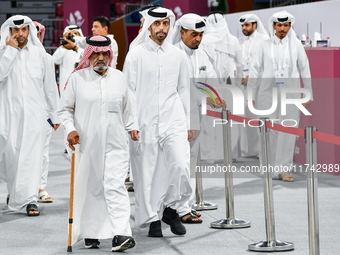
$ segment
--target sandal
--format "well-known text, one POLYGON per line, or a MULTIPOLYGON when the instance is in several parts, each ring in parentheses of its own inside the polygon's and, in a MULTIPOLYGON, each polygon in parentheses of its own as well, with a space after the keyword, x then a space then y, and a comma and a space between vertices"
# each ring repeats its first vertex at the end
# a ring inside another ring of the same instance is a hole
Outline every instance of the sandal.
POLYGON ((28 204, 26 208, 27 214, 27 216, 39 216, 40 214, 39 209, 38 211, 38 206, 34 204, 28 204), (36 214, 32 214, 29 212, 39 212, 36 214))
POLYGON ((279 174, 279 179, 286 182, 293 182, 294 180, 294 179, 290 174, 289 172, 283 172, 285 173, 279 174))
POLYGON ((47 192, 48 191, 43 191, 38 193, 40 194, 38 195, 39 197, 38 202, 45 203, 52 203, 53 201, 53 197, 49 196, 47 192))
POLYGON ((182 223, 202 223, 203 221, 202 219, 197 217, 193 214, 191 213, 189 213, 181 217, 180 218, 182 223))
POLYGON ((201 213, 197 212, 195 209, 191 209, 191 213, 195 215, 196 217, 200 218, 201 217, 201 213))
POLYGON ((134 186, 129 186, 131 187, 127 187, 127 191, 130 192, 134 192, 134 186))

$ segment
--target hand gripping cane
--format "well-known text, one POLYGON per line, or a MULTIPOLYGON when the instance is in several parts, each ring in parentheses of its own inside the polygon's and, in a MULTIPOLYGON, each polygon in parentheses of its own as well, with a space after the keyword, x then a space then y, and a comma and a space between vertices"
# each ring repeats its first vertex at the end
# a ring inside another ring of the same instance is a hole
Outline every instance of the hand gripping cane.
MULTIPOLYGON (((71 168, 71 172, 70 191, 70 197, 69 216, 69 230, 68 245, 67 252, 72 252, 72 245, 71 247, 72 239, 72 233, 73 215, 73 206, 74 188, 74 179, 75 161, 75 152, 73 149, 72 153, 71 168)), ((75 138, 77 144, 79 137, 78 137, 75 138)))

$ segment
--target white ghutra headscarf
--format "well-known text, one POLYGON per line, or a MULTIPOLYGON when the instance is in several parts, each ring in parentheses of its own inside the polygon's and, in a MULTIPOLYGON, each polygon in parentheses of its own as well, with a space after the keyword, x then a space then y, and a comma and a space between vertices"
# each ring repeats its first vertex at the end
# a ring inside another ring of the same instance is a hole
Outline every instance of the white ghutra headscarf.
POLYGON ((255 22, 257 23, 257 27, 256 30, 260 33, 265 35, 269 38, 268 33, 263 25, 263 24, 257 15, 253 14, 244 14, 246 15, 242 15, 239 20, 240 24, 242 25, 246 22, 255 22))
POLYGON ((2 25, 0 31, 1 29, 1 37, 0 46, 5 46, 6 44, 6 39, 8 36, 8 41, 11 37, 10 31, 9 29, 13 27, 15 27, 19 28, 23 26, 29 26, 30 31, 28 37, 28 44, 31 44, 36 46, 44 50, 45 51, 44 47, 40 41, 37 37, 37 30, 35 25, 31 19, 29 17, 21 15, 15 15, 6 20, 2 25))
POLYGON ((176 21, 173 35, 172 42, 174 45, 179 42, 181 41, 181 28, 183 27, 184 29, 193 30, 200 33, 206 30, 206 23, 204 19, 200 16, 196 14, 191 13, 183 15, 180 19, 176 21))
POLYGON ((152 24, 154 22, 157 20, 162 20, 166 18, 169 18, 170 22, 170 28, 168 32, 168 34, 165 40, 166 41, 170 43, 171 43, 172 38, 173 28, 175 20, 175 16, 173 12, 170 10, 165 8, 159 7, 155 8, 153 8, 149 9, 146 16, 144 16, 145 20, 143 25, 142 30, 135 39, 131 42, 129 50, 130 49, 131 50, 137 46, 144 43, 145 41, 146 43, 149 38, 151 33, 150 34, 149 28, 152 24))

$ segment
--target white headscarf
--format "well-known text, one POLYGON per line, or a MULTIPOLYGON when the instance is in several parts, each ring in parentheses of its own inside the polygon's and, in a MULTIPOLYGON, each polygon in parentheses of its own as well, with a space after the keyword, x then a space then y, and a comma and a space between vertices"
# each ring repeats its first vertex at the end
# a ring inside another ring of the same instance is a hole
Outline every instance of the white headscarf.
POLYGON ((189 30, 193 30, 200 33, 206 30, 206 23, 204 19, 200 16, 196 14, 191 13, 183 15, 180 19, 176 21, 173 34, 172 43, 175 44, 181 41, 181 34, 180 32, 182 27, 189 30))
POLYGON ((246 22, 255 22, 257 23, 257 27, 256 29, 258 32, 263 34, 267 36, 269 38, 268 33, 263 25, 263 24, 257 15, 253 14, 246 14, 242 16, 241 16, 239 20, 240 24, 242 25, 246 22))
POLYGON ((145 20, 143 25, 142 30, 135 39, 131 42, 130 46, 130 50, 141 44, 142 44, 148 40, 151 33, 150 34, 149 28, 152 24, 154 22, 157 20, 162 20, 166 18, 169 18, 170 22, 170 28, 168 32, 167 38, 164 40, 170 43, 171 43, 172 38, 173 28, 175 20, 175 16, 173 12, 170 10, 165 8, 159 7, 155 8, 149 9, 146 16, 144 16, 145 20))
POLYGON ((150 4, 152 5, 148 5, 141 8, 141 11, 139 11, 140 15, 145 18, 147 16, 147 12, 150 10, 148 9, 155 8, 159 7, 158 3, 157 5, 150 4))
POLYGON ((8 36, 8 41, 11 37, 9 29, 12 27, 16 27, 19 28, 23 26, 29 26, 30 30, 28 37, 28 44, 32 44, 44 50, 45 50, 42 44, 38 38, 37 35, 37 30, 35 25, 31 19, 29 17, 20 15, 15 15, 6 20, 2 25, 0 31, 1 29, 1 37, 0 46, 2 46, 6 45, 6 39, 8 36))
POLYGON ((212 53, 215 49, 222 52, 235 56, 236 54, 236 45, 234 40, 230 40, 232 36, 230 32, 226 21, 222 13, 218 12, 213 12, 208 15, 206 22, 207 26, 207 31, 203 37, 202 42, 204 45, 204 49, 210 56, 214 55, 212 53))
POLYGON ((292 62, 291 64, 296 63, 297 59, 297 47, 301 45, 301 43, 297 38, 296 34, 293 28, 293 25, 295 21, 295 17, 286 11, 285 10, 280 12, 274 13, 268 22, 268 28, 270 32, 270 37, 271 35, 272 39, 275 34, 275 31, 273 27, 274 22, 278 22, 283 24, 287 22, 291 22, 291 27, 287 34, 290 52, 290 58, 292 62))
POLYGON ((64 36, 66 32, 71 31, 75 31, 79 32, 80 36, 83 37, 84 37, 82 30, 79 26, 75 25, 70 25, 66 27, 65 28, 63 34, 64 36))

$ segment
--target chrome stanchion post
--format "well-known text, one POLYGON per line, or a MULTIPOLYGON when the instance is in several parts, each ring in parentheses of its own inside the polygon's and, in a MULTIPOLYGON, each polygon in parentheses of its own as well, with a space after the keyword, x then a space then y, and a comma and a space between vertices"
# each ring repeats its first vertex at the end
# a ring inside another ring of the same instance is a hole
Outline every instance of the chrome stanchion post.
MULTIPOLYGON (((219 205, 208 202, 203 201, 203 191, 202 176, 202 172, 200 171, 196 171, 195 175, 196 183, 196 187, 195 191, 196 197, 196 202, 193 206, 192 204, 192 209, 194 209, 198 211, 205 210, 213 210, 218 208, 218 206, 219 205)), ((198 165, 200 170, 201 168, 201 162, 200 149, 199 147, 197 161, 197 167, 198 165)))
POLYGON ((257 243, 248 245, 248 249, 251 251, 266 251, 270 252, 275 251, 285 251, 294 249, 294 245, 293 243, 277 240, 276 241, 275 230, 274 207, 273 201, 272 178, 269 168, 268 145, 268 139, 269 131, 266 126, 266 118, 260 118, 260 123, 261 151, 262 166, 263 176, 264 198, 265 217, 266 229, 266 236, 267 240, 257 243))
POLYGON ((308 224, 309 246, 309 255, 320 255, 319 238, 319 228, 318 205, 318 192, 317 167, 317 140, 312 138, 312 133, 317 130, 316 127, 305 127, 306 152, 307 174, 307 188, 308 210, 308 224))
POLYGON ((228 123, 222 125, 223 135, 224 164, 225 169, 226 167, 225 176, 225 182, 226 204, 226 218, 211 223, 211 228, 224 228, 229 229, 250 227, 251 224, 250 221, 246 221, 239 219, 235 219, 234 214, 234 203, 233 182, 232 165, 231 142, 231 134, 230 123, 228 119, 228 115, 231 111, 222 110, 222 124, 224 120, 228 123))

